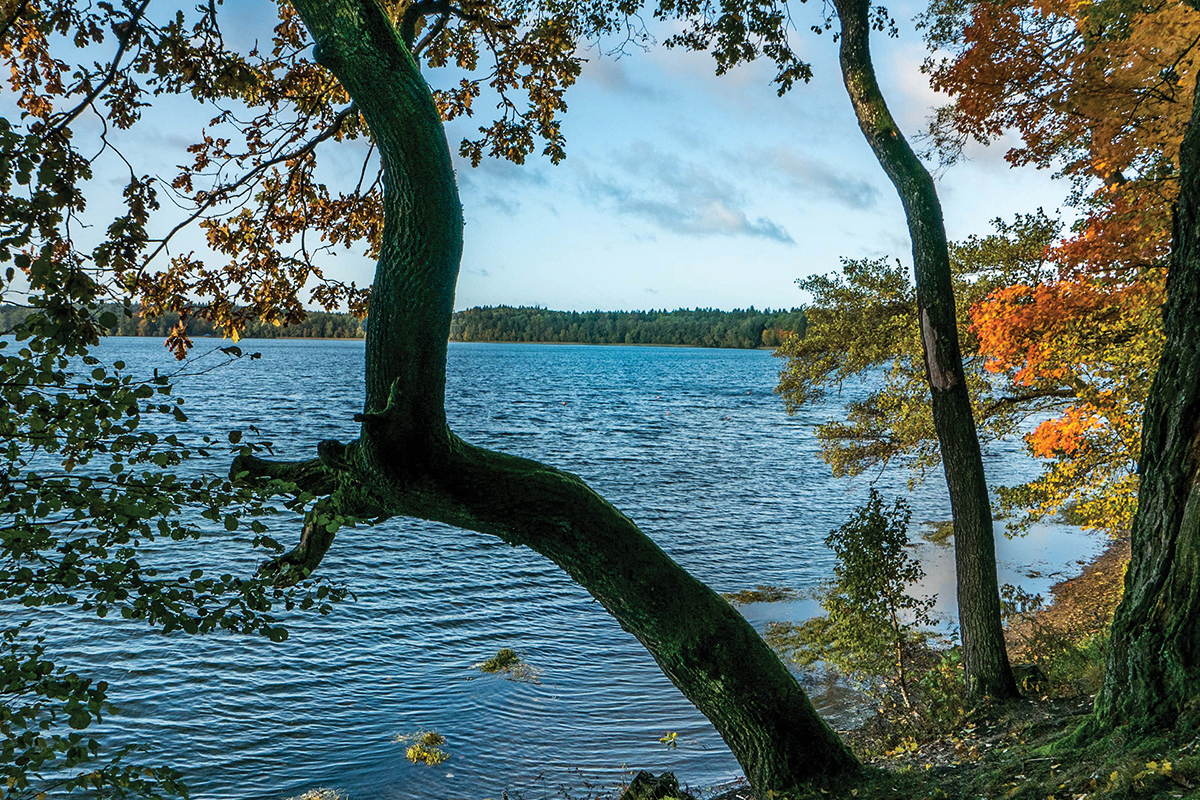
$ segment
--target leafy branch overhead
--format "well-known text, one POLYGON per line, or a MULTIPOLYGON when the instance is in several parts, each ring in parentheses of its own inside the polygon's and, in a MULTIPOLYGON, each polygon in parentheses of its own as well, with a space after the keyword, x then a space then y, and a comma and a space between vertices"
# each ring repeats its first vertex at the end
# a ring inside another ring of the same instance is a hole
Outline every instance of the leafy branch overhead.
MULTIPOLYGON (((190 317, 204 318, 236 338, 251 319, 283 326, 304 319, 306 300, 328 310, 341 306, 365 316, 369 289, 328 277, 321 263, 330 255, 353 250, 377 258, 383 229, 382 161, 359 110, 329 71, 315 61, 310 38, 291 4, 278 2, 276 26, 268 39, 243 53, 228 43, 214 2, 187 9, 160 9, 144 0, 79 7, 69 0, 31 0, 14 7, 0 42, 0 57, 11 67, 8 82, 25 120, 6 130, 13 159, 52 169, 61 178, 46 189, 62 195, 40 222, 33 216, 24 235, 103 277, 104 291, 114 301, 128 295, 147 315, 178 314, 169 342, 180 357, 190 344, 185 328, 190 317), (173 173, 138 164, 130 135, 152 106, 171 96, 187 96, 208 108, 210 117, 173 173), (85 210, 86 184, 101 161, 126 171, 119 211, 109 213, 101 242, 82 234, 85 224, 96 224, 97 208, 85 210), (94 148, 73 135, 73 127, 84 116, 102 119, 106 125, 94 148), (361 162, 356 170, 332 169, 322 154, 335 144, 361 162), (213 258, 188 250, 180 234, 197 225, 213 258)), ((457 150, 475 166, 488 156, 520 163, 537 151, 557 163, 567 154, 561 124, 566 92, 581 74, 588 47, 596 54, 647 44, 651 39, 640 14, 648 13, 682 28, 666 44, 712 50, 719 72, 763 55, 776 62, 781 93, 812 72, 791 50, 786 3, 729 1, 720 7, 672 0, 645 9, 641 0, 592 0, 570 4, 554 0, 400 0, 383 5, 433 87, 434 100, 443 120, 483 116, 475 134, 462 140, 457 150), (495 108, 480 116, 480 102, 495 108)), ((5 198, 36 212, 40 198, 5 198)))
MULTIPOLYGON (((325 613, 346 592, 316 580, 286 591, 255 577, 148 563, 139 550, 147 544, 197 540, 207 527, 246 533, 246 543, 277 552, 282 547, 267 535, 265 519, 277 511, 268 500, 282 485, 252 491, 195 468, 195 461, 225 448, 210 435, 189 439, 178 431, 189 418, 173 384, 180 376, 202 374, 243 355, 235 346, 216 351, 165 374, 137 375, 122 361, 102 361, 91 352, 121 313, 101 303, 102 285, 52 243, 33 251, 23 248, 37 237, 54 241, 74 199, 56 169, 64 163, 52 155, 37 163, 42 143, 18 139, 6 125, 3 140, 18 156, 0 161, 0 261, 26 271, 30 308, 0 339, 0 596, 8 615, 1 631, 0 773, 6 778, 2 796, 14 798, 73 788, 146 797, 185 794, 178 774, 168 768, 148 768, 133 761, 130 747, 107 752, 83 731, 115 711, 107 700, 107 685, 57 667, 27 628, 39 609, 121 619, 191 634, 219 631, 258 634, 279 642, 288 635, 277 619, 278 609, 307 608, 325 613)), ((16 268, 8 266, 0 298, 12 292, 16 268)), ((230 432, 227 442, 237 446, 241 434, 230 432)))

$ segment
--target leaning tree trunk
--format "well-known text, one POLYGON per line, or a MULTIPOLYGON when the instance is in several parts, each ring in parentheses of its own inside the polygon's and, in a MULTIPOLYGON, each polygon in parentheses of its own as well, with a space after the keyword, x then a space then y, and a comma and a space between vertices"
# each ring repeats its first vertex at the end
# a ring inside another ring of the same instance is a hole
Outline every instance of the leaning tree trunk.
POLYGON ((907 143, 890 114, 876 79, 869 51, 870 7, 868 0, 834 0, 841 25, 840 61, 844 80, 861 129, 902 200, 911 237, 919 319, 928 382, 932 396, 932 411, 951 502, 955 541, 957 592, 964 667, 970 696, 1008 697, 1017 694, 1003 639, 992 519, 980 448, 962 364, 947 242, 941 209, 932 178, 907 143))
POLYGON ((377 0, 291 0, 316 42, 315 59, 333 72, 361 110, 379 148, 385 174, 384 231, 371 304, 366 349, 366 397, 360 438, 352 443, 320 442, 313 461, 283 465, 249 457, 238 458, 231 471, 237 479, 281 478, 324 496, 307 516, 299 546, 275 565, 281 581, 293 581, 314 570, 331 544, 340 519, 424 518, 494 535, 514 545, 525 545, 551 559, 586 589, 648 649, 666 675, 714 723, 760 796, 859 770, 856 760, 819 716, 790 673, 737 611, 675 563, 628 519, 575 476, 529 460, 492 452, 467 444, 449 432, 444 407, 446 353, 455 284, 462 247, 462 214, 443 126, 425 81, 377 0))
POLYGON ((1191 729, 1200 724, 1200 104, 1195 104, 1180 152, 1180 194, 1175 211, 1172 248, 1164 317, 1166 339, 1158 370, 1148 397, 1143 419, 1138 506, 1132 530, 1132 556, 1125 580, 1125 594, 1114 619, 1105 683, 1097 702, 1097 717, 1108 727, 1131 725, 1138 728, 1191 729))

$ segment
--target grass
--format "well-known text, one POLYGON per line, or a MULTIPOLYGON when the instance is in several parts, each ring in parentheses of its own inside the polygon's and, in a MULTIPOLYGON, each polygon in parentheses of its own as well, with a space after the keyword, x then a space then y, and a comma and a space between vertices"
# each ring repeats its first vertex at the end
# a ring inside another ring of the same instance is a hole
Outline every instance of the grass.
MULTIPOLYGON (((894 762, 878 761, 868 766, 857 780, 845 780, 771 798, 777 800, 1167 800, 1200 798, 1200 737, 1177 735, 1143 738, 1119 730, 1080 747, 1064 745, 1080 719, 1072 715, 1055 721, 1042 714, 1028 714, 1029 701, 994 707, 976 721, 977 731, 966 738, 984 736, 991 748, 964 747, 953 762, 941 758, 922 747, 894 762)), ((751 797, 744 789, 736 796, 751 797)))

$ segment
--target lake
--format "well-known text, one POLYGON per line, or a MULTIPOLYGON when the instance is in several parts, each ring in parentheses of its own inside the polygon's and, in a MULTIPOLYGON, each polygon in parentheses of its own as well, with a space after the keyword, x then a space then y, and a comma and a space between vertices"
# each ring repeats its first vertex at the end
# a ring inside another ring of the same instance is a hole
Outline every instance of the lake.
MULTIPOLYGON (((150 762, 182 768, 197 800, 280 800, 316 786, 336 787, 354 800, 413 798, 461 800, 592 796, 623 781, 636 769, 671 770, 691 786, 711 786, 738 776, 738 766, 707 721, 673 688, 643 649, 581 589, 544 558, 486 536, 419 521, 395 520, 377 527, 342 530, 321 571, 351 589, 356 599, 336 606, 333 615, 289 615, 291 638, 277 645, 260 638, 163 636, 119 621, 84 621, 61 614, 47 631, 55 658, 111 682, 121 715, 105 720, 109 740, 151 742, 150 762), (450 759, 438 766, 411 765, 395 737, 423 730, 442 733, 450 759), (514 647, 537 672, 536 683, 481 674, 476 666, 503 647, 514 647), (676 732, 677 749, 667 749, 659 739, 676 732)), ((467 441, 539 460, 579 474, 696 576, 722 592, 769 584, 811 589, 829 574, 832 559, 821 540, 865 499, 873 479, 886 498, 906 494, 915 524, 949 519, 949 503, 939 474, 909 493, 902 469, 836 482, 819 458, 813 429, 864 389, 854 384, 824 404, 788 418, 773 391, 780 362, 764 351, 452 343, 449 352, 448 413, 454 430, 467 441)), ((318 439, 355 437, 353 414, 362 409, 362 341, 265 340, 240 343, 263 356, 180 382, 192 438, 255 426, 283 458, 311 458, 318 439)), ((1105 544, 1066 526, 1041 525, 1020 542, 999 541, 1003 580, 1041 592, 1105 544)), ((251 572, 261 555, 249 552, 242 539, 210 526, 201 542, 155 547, 181 570, 215 564, 251 572)), ((107 339, 97 355, 124 359, 135 374, 174 366, 157 339, 107 339)), ((1018 482, 1038 469, 1009 441, 987 456, 991 483, 1018 482)), ((952 559, 947 548, 919 546, 942 611, 953 610, 952 559)), ((814 602, 744 606, 743 612, 761 630, 768 621, 805 618, 814 602)), ((852 720, 855 710, 819 694, 814 701, 835 726, 852 720)), ((299 526, 279 523, 271 533, 290 545, 299 526)), ((222 454, 204 466, 224 472, 229 458, 222 454)), ((196 353, 211 351, 215 343, 201 339, 196 353)))

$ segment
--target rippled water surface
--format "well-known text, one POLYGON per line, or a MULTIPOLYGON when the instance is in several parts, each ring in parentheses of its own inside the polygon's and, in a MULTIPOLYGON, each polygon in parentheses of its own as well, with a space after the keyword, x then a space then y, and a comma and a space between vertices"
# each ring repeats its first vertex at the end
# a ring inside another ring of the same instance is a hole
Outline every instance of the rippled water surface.
MULTIPOLYGON (((576 799, 615 785, 632 769, 671 770, 696 787, 736 777, 737 765, 707 722, 658 671, 649 655, 577 586, 542 557, 482 535, 406 519, 377 526, 343 531, 321 570, 356 594, 329 616, 296 615, 286 643, 228 636, 166 637, 118 622, 83 623, 66 616, 49 631, 56 651, 68 650, 70 662, 112 682, 123 714, 106 722, 128 739, 154 743, 153 759, 183 767, 197 800, 233 798, 276 800, 318 785, 340 788, 353 800, 412 798, 559 797, 564 785, 576 799), (423 729, 443 733, 450 759, 437 767, 409 764, 394 737, 423 729), (539 673, 536 684, 482 675, 473 667, 505 646, 516 648, 539 673), (667 732, 677 732, 677 750, 658 742, 667 732)), ((768 352, 665 348, 451 344, 447 409, 454 429, 468 441, 537 459, 577 473, 632 518, 680 563, 721 592, 767 583, 812 588, 827 575, 831 560, 821 541, 867 494, 870 478, 834 481, 817 455, 813 426, 831 416, 857 389, 789 419, 772 392, 779 364, 768 352)), ((274 340, 241 343, 264 356, 180 384, 193 429, 223 438, 228 430, 256 426, 283 457, 310 457, 319 438, 353 438, 362 394, 362 342, 274 340)), ((1100 543, 1062 526, 1044 526, 1020 542, 999 542, 1004 578, 1040 591, 1097 551, 1100 543)), ((188 568, 216 561, 250 571, 259 557, 216 529, 204 541, 171 553, 188 568)), ((103 355, 125 359, 136 372, 173 365, 156 339, 106 340, 103 355)), ((915 523, 949 518, 945 489, 935 475, 909 495, 915 523)), ((988 458, 991 482, 1013 482, 1035 471, 1010 444, 988 458)), ((953 582, 946 551, 922 548, 942 609, 953 609, 953 582)), ((807 616, 812 603, 747 606, 743 611, 756 624, 807 616)), ((884 474, 876 485, 887 494, 906 493, 907 474, 884 474)), ((818 696, 816 705, 836 723, 854 712, 818 696)), ((288 543, 299 531, 282 524, 273 534, 288 543)))

